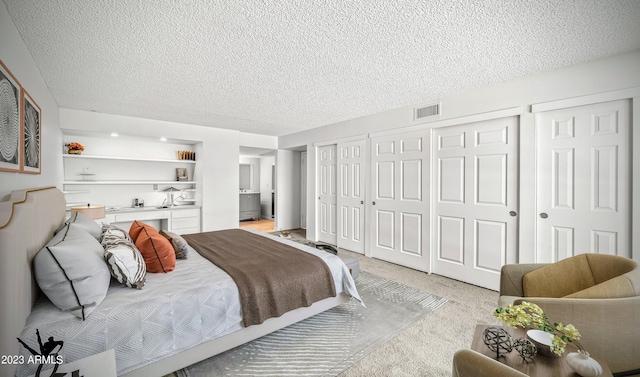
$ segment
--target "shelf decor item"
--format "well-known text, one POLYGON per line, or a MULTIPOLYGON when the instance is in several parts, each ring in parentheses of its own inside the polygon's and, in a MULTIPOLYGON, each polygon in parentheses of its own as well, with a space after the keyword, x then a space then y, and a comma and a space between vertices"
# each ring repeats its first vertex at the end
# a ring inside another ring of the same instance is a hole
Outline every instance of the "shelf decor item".
POLYGON ((188 181, 188 173, 186 168, 176 168, 176 180, 179 181, 188 181))
POLYGON ((498 308, 494 311, 493 315, 510 327, 514 328, 518 327, 525 328, 529 327, 538 329, 551 335, 551 341, 550 350, 557 355, 562 355, 568 343, 574 343, 580 350, 583 347, 577 342, 581 336, 575 326, 571 324, 565 325, 561 323, 550 323, 546 315, 538 305, 524 301, 520 304, 516 305, 508 305, 504 308, 498 308))
POLYGON ((84 151, 85 147, 81 144, 77 142, 72 142, 64 145, 67 147, 68 154, 80 154, 84 151))
POLYGON ((6 171, 19 172, 22 168, 21 152, 20 148, 22 125, 20 114, 20 104, 21 88, 20 84, 7 68, 1 60, 0 62, 0 171, 6 171))

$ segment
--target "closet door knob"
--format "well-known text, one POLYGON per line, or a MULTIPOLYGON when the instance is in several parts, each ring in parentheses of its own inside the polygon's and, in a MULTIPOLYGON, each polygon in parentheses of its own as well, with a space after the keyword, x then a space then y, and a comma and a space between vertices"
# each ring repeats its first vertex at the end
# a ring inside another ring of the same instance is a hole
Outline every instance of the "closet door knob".
POLYGON ((546 213, 540 213, 540 217, 543 219, 544 219, 548 218, 548 214, 546 213))
POLYGON ((364 204, 364 201, 360 201, 360 204, 364 204))
POLYGON ((375 205, 377 203, 374 201, 373 200, 372 205, 375 205))
POLYGON ((515 211, 511 211, 509 212, 510 216, 514 217, 517 216, 517 212, 515 211))

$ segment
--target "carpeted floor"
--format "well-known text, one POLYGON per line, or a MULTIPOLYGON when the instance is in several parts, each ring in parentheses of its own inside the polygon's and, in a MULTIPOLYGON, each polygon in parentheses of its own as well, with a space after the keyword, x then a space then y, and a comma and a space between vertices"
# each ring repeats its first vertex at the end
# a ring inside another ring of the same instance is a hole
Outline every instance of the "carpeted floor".
POLYGON ((362 307, 355 299, 349 302, 219 355, 179 371, 176 375, 183 377, 245 376, 335 376, 383 344, 420 318, 424 317, 444 304, 446 300, 416 289, 380 277, 363 271, 357 281, 358 290, 367 307, 362 307))

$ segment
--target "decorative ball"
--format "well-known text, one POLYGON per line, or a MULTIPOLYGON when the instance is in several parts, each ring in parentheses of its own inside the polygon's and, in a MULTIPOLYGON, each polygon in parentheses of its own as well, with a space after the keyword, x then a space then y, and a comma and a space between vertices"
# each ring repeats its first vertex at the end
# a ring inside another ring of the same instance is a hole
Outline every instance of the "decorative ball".
POLYGON ((494 326, 489 326, 483 333, 483 341, 491 351, 496 352, 497 357, 503 357, 512 351, 512 338, 510 334, 502 328, 494 326))
POLYGON ((518 352, 525 362, 532 362, 534 357, 537 352, 537 348, 535 344, 528 339, 524 338, 517 338, 513 344, 513 348, 518 352))

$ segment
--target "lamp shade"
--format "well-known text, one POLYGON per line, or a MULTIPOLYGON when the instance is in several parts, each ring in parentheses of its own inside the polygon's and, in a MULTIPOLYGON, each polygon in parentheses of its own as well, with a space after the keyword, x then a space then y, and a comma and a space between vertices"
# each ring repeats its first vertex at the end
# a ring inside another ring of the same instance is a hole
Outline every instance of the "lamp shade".
POLYGON ((71 207, 71 216, 78 212, 92 219, 100 219, 105 218, 105 206, 94 206, 87 204, 87 206, 83 206, 71 207))

